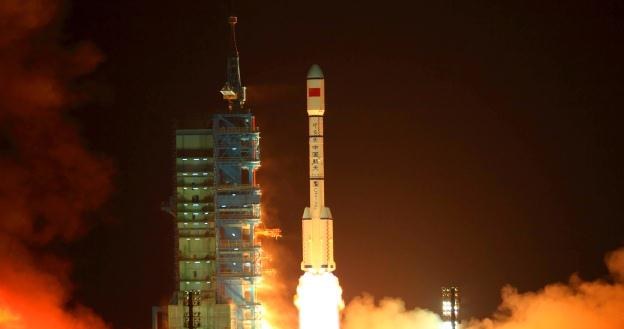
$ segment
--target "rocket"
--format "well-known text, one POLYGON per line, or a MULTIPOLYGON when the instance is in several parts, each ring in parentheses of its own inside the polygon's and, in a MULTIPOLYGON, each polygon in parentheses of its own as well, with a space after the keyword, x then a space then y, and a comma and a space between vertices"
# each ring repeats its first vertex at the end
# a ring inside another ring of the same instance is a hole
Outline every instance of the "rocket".
POLYGON ((309 127, 309 170, 310 202, 309 207, 305 208, 302 219, 302 243, 303 259, 301 265, 303 271, 317 274, 335 271, 336 267, 333 254, 333 221, 330 209, 325 206, 324 193, 324 185, 323 118, 325 107, 324 75, 320 67, 315 64, 310 67, 307 76, 307 108, 309 127))

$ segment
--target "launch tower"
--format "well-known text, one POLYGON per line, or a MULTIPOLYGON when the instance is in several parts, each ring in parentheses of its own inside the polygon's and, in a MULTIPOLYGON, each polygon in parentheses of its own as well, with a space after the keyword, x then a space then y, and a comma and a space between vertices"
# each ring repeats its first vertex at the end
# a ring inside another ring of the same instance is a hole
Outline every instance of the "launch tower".
POLYGON ((153 329, 261 329, 262 307, 257 298, 256 285, 262 273, 262 250, 257 235, 261 221, 260 210, 260 189, 256 181, 256 172, 260 166, 259 131, 252 113, 245 106, 245 88, 241 83, 238 52, 236 43, 235 28, 238 19, 232 15, 228 20, 230 27, 230 50, 227 60, 227 77, 225 85, 220 91, 227 103, 227 109, 214 114, 211 121, 196 121, 175 132, 175 200, 171 210, 176 222, 176 289, 168 306, 153 308, 153 329))

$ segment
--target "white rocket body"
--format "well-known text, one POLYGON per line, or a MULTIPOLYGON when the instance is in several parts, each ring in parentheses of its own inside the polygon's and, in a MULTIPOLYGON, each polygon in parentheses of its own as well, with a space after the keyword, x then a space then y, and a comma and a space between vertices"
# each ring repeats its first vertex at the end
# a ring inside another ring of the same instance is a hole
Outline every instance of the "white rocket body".
POLYGON ((321 68, 317 65, 313 65, 308 72, 307 81, 307 109, 309 125, 309 172, 310 194, 310 205, 304 209, 302 221, 302 239, 303 259, 301 265, 302 270, 306 272, 317 273, 333 272, 336 267, 333 254, 333 221, 330 209, 324 204, 324 163, 323 140, 323 118, 325 107, 324 77, 321 68))

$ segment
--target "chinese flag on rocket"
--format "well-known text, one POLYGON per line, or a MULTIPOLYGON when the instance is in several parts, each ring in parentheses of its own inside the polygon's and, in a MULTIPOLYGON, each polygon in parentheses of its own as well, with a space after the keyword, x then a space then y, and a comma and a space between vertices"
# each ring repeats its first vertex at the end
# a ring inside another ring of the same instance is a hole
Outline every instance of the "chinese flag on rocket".
POLYGON ((320 97, 321 93, 321 92, 320 88, 309 88, 308 91, 308 97, 320 97))

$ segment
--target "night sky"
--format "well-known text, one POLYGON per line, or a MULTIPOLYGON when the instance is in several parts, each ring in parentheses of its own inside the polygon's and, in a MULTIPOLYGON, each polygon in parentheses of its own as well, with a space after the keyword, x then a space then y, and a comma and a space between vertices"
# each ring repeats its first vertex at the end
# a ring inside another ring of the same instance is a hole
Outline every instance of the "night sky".
MULTIPOLYGON (((624 182, 621 129, 624 89, 624 3, 616 0, 590 1, 515 1, 343 2, 323 0, 300 2, 282 1, 238 1, 236 7, 243 82, 248 88, 248 103, 261 127, 263 168, 260 177, 268 223, 283 228, 284 236, 278 244, 288 250, 277 267, 292 282, 290 295, 294 294, 294 281, 300 274, 300 218, 307 201, 307 121, 305 109, 305 75, 310 64, 320 63, 326 77, 326 202, 335 216, 335 257, 346 301, 363 292, 403 298, 410 307, 419 306, 439 311, 440 287, 454 282, 461 288, 465 316, 483 317, 495 310, 500 300, 500 288, 508 283, 523 291, 536 290, 550 282, 565 281, 574 272, 587 279, 606 277, 603 254, 624 244, 624 182)), ((111 160, 116 168, 115 191, 106 206, 90 215, 96 224, 67 254, 74 261, 75 299, 92 307, 117 328, 149 328, 151 307, 168 298, 173 285, 173 220, 159 209, 171 193, 173 130, 175 120, 206 117, 225 108, 218 91, 225 81, 226 7, 219 1, 79 0, 67 5, 62 36, 68 44, 81 40, 92 41, 107 58, 92 75, 82 78, 92 95, 92 101, 72 113, 89 148, 111 160)))

